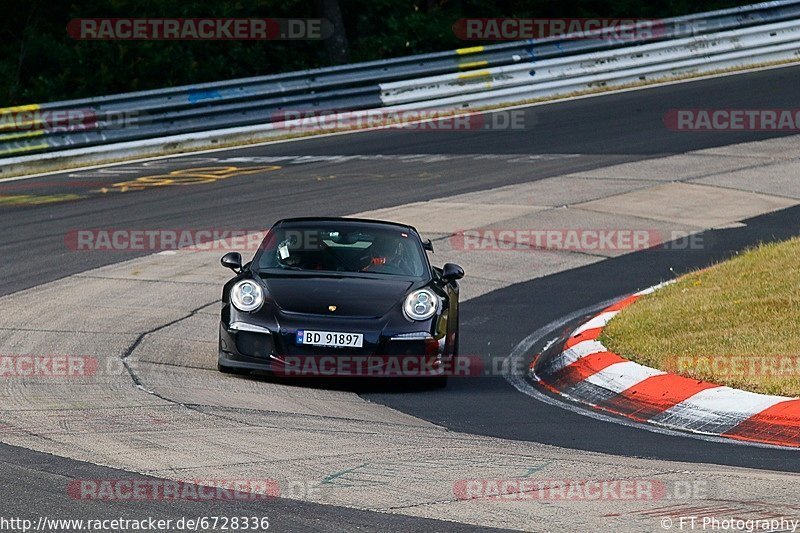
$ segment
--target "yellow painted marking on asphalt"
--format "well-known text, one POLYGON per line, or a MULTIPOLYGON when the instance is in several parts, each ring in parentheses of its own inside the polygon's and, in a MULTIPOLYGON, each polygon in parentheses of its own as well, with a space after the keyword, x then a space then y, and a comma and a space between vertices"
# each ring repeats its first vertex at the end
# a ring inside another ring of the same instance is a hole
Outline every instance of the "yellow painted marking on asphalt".
POLYGON ((0 206, 7 205, 36 205, 54 203, 80 199, 85 197, 75 194, 61 194, 59 195, 0 195, 0 206))
POLYGON ((473 47, 468 47, 457 49, 456 48, 456 53, 459 55, 465 55, 469 54, 478 53, 484 51, 484 46, 475 46, 473 47))
POLYGON ((100 193, 117 192, 125 192, 149 188, 180 185, 192 185, 216 182, 231 177, 278 170, 283 167, 273 165, 268 166, 246 167, 227 166, 217 167, 207 167, 175 170, 168 173, 142 177, 132 180, 116 183, 109 188, 105 187, 95 191, 100 193))
POLYGON ((19 133, 3 135, 0 135, 0 141, 13 140, 13 139, 31 137, 44 135, 45 131, 43 130, 34 130, 36 131, 31 131, 19 133))
POLYGON ((488 70, 479 70, 477 71, 473 71, 466 73, 458 74, 457 77, 459 79, 467 79, 485 77, 491 77, 492 73, 488 70))
POLYGON ((488 66, 488 61, 476 61, 474 62, 470 62, 460 63, 458 66, 460 70, 469 69, 483 67, 488 66))

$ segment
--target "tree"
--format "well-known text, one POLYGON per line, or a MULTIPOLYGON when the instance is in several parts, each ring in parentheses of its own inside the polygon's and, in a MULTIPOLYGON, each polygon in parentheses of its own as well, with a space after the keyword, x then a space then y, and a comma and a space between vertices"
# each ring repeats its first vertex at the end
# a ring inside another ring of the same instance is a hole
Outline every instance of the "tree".
POLYGON ((348 44, 345 28, 338 0, 315 0, 317 11, 321 17, 331 22, 333 26, 333 32, 331 36, 325 40, 325 47, 329 62, 332 64, 343 64, 348 62, 349 53, 348 44))

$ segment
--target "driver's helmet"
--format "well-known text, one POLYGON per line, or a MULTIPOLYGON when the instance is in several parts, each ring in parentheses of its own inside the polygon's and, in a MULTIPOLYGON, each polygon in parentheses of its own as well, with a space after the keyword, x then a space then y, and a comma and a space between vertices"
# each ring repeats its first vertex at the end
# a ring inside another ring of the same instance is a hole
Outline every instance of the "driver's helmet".
POLYGON ((395 262, 403 255, 403 244, 400 239, 385 235, 376 235, 369 249, 373 260, 373 264, 383 264, 395 262))

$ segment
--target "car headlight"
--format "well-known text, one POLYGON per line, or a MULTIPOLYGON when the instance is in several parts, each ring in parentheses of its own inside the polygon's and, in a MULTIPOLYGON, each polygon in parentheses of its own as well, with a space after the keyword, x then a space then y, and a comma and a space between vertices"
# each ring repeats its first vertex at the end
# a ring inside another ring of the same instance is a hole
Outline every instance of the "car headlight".
POLYGON ((418 321, 425 320, 433 316, 439 308, 439 300, 438 296, 428 289, 419 289, 409 294, 406 299, 403 307, 405 316, 411 320, 418 321))
POLYGON ((231 289, 231 301, 234 306, 241 311, 247 312, 251 312, 260 308, 264 301, 263 290, 259 284, 252 280, 243 280, 236 283, 231 289))

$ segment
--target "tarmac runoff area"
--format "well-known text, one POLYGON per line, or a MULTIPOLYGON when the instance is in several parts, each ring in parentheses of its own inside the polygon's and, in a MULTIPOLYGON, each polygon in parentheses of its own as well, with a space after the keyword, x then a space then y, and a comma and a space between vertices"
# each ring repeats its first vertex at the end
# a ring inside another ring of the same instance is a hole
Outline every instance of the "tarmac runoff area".
MULTIPOLYGON (((75 275, 0 299, 0 354, 78 355, 59 364, 66 375, 5 377, 1 378, 0 442, 173 480, 275 480, 283 497, 473 524, 521 529, 642 531, 660 529, 666 515, 729 512, 751 516, 768 501, 771 515, 795 516, 800 480, 795 475, 718 466, 627 458, 457 433, 363 399, 351 392, 292 386, 219 374, 215 369, 220 291, 229 273, 219 265, 218 250, 164 252, 75 275), (579 480, 609 480, 597 487, 579 480), (522 493, 498 498, 492 495, 518 491, 522 493)), ((457 262, 467 270, 461 294, 465 300, 509 285, 636 251, 633 246, 586 245, 597 240, 588 230, 640 230, 646 236, 686 236, 800 203, 796 181, 800 143, 796 136, 619 165, 438 200, 354 214, 412 223, 435 243, 434 263, 457 262), (556 234, 561 250, 524 251, 513 247, 556 234), (583 233, 569 237, 566 230, 583 229, 583 233)))

